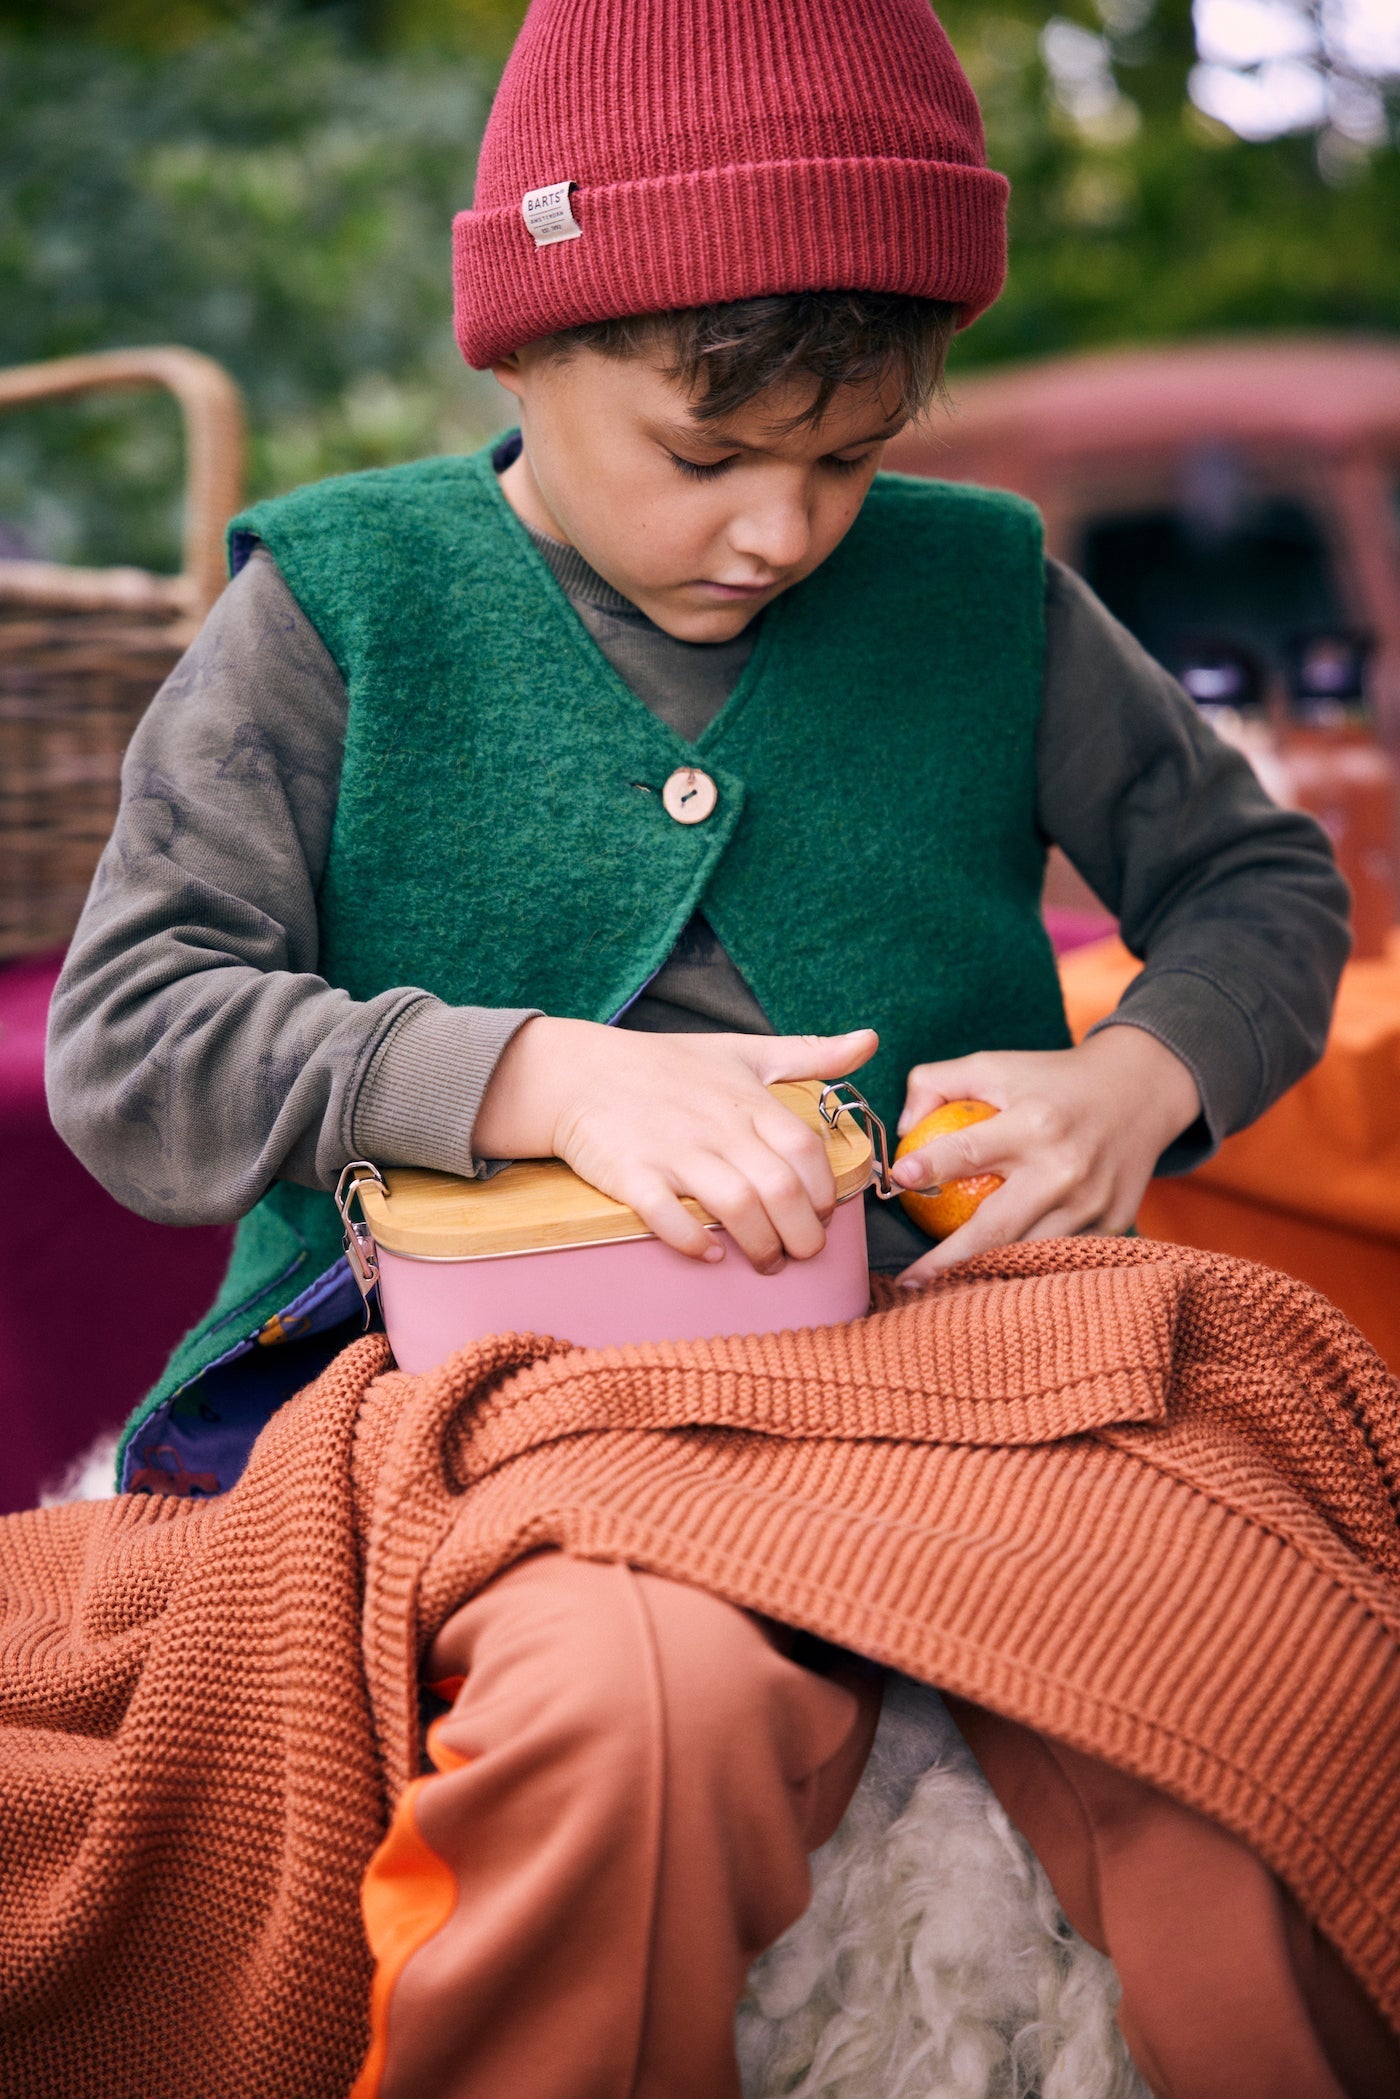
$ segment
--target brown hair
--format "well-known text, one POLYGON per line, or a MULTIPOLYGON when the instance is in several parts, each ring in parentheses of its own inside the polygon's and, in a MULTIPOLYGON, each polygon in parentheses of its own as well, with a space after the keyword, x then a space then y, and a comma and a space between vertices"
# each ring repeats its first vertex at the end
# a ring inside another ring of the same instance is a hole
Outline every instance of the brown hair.
POLYGON ((877 388, 893 375, 898 376, 903 410, 912 418, 942 392, 944 364, 962 309, 948 302, 883 292, 835 290, 780 294, 576 325, 545 339, 550 349, 564 355, 581 346, 621 359, 662 348, 668 377, 682 381, 693 394, 693 412, 704 422, 724 418, 771 388, 809 377, 816 386, 809 404, 782 427, 793 428, 820 422, 841 387, 877 388))

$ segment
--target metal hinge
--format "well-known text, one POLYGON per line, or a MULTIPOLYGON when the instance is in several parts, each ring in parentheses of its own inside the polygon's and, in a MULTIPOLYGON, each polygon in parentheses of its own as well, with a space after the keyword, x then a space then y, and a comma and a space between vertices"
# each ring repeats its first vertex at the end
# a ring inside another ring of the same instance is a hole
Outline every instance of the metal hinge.
POLYGON ((891 1177, 888 1139, 885 1126, 856 1087, 847 1080, 825 1085, 819 1098, 819 1112, 830 1127, 834 1128, 843 1112, 854 1118, 863 1117, 872 1148, 872 1183, 878 1198, 883 1201, 894 1199, 901 1192, 891 1177))
POLYGON ((344 1227, 344 1248, 346 1257, 367 1309, 371 1295, 378 1284, 379 1272, 375 1242, 367 1224, 354 1222, 350 1207, 363 1185, 372 1185, 387 1196, 387 1186, 380 1171, 371 1161, 351 1160, 339 1175, 334 1199, 344 1227))

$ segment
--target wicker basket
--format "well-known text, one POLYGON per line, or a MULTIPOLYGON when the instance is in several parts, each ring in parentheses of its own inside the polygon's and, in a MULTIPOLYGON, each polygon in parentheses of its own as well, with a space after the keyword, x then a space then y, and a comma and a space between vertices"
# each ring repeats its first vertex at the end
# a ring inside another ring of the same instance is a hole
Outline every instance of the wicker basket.
POLYGON ((121 757, 135 723, 199 625, 224 583, 223 530, 241 500, 243 436, 242 406, 234 383, 214 361, 181 348, 96 354, 0 371, 0 411, 98 388, 164 386, 176 396, 184 416, 187 464, 183 571, 171 578, 136 569, 77 569, 39 561, 0 559, 0 958, 62 946, 70 938, 117 810, 121 757))

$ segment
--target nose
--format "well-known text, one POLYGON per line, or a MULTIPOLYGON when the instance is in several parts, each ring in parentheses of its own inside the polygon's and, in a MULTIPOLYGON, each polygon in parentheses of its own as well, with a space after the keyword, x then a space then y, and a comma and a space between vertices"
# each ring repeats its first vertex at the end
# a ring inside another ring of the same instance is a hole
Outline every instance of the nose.
POLYGON ((731 523, 728 538, 733 551, 767 570, 785 572, 800 565, 811 545, 811 522, 803 489, 769 489, 760 497, 753 495, 731 523))

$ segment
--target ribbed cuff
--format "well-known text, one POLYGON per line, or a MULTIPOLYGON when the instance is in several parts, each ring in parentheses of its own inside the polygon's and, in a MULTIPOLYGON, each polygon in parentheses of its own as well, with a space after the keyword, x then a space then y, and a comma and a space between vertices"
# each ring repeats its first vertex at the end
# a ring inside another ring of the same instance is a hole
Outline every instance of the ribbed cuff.
POLYGON ((382 1164, 415 1165, 475 1178, 479 1170, 472 1148, 473 1130, 483 1097, 500 1057, 514 1035, 540 1009, 503 1009, 450 1006, 426 995, 394 1024, 375 1054, 351 1112, 355 1153, 382 1164))
POLYGON ((781 160, 579 186, 569 201, 581 236, 538 248, 522 221, 519 198, 461 212, 453 222, 456 335, 467 362, 480 370, 521 345, 581 322, 826 287, 852 286, 948 301, 961 306, 964 326, 996 299, 1005 276, 1007 180, 1000 173, 973 163, 855 155, 815 160, 781 160))
POLYGON ((1127 1024, 1143 1029, 1179 1057, 1193 1075, 1202 1104, 1202 1116, 1164 1151, 1155 1170, 1162 1175, 1186 1173, 1208 1158, 1226 1135, 1245 1126, 1259 1113, 1265 1087, 1265 1063, 1259 1039, 1250 1017, 1226 989, 1201 972, 1168 969, 1154 971, 1149 967, 1129 987, 1113 1014, 1096 1024, 1091 1034, 1110 1026, 1127 1024))

